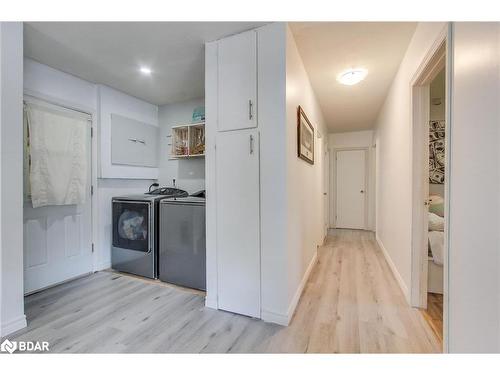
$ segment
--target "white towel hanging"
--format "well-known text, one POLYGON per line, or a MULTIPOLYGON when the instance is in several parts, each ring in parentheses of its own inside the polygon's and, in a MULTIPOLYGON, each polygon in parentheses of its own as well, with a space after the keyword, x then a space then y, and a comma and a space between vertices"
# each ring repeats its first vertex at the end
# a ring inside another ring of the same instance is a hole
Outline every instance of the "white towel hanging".
POLYGON ((89 149, 88 144, 88 120, 70 113, 28 102, 25 107, 29 130, 31 166, 30 170, 31 200, 34 208, 51 205, 62 205, 83 204, 86 199, 88 160, 89 149))

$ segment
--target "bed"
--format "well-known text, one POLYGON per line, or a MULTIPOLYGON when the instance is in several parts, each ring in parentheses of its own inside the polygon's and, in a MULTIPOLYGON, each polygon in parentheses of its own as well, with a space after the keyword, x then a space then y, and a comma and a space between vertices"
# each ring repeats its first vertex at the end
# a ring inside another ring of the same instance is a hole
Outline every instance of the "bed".
POLYGON ((443 294, 443 288, 444 284, 443 273, 444 247, 444 202, 443 198, 437 195, 431 195, 429 198, 429 210, 428 217, 429 221, 428 244, 428 292, 434 293, 443 294))

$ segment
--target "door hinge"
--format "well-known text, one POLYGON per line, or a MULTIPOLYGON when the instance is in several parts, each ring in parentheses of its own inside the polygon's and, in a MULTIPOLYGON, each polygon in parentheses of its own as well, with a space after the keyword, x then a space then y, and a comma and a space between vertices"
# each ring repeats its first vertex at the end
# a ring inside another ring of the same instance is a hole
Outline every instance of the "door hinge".
POLYGON ((92 138, 94 134, 93 127, 90 128, 91 132, 91 136, 92 138))
POLYGON ((95 186, 91 185, 91 195, 95 194, 94 193, 94 187, 95 186))
POLYGON ((92 253, 94 253, 94 243, 91 244, 92 253))

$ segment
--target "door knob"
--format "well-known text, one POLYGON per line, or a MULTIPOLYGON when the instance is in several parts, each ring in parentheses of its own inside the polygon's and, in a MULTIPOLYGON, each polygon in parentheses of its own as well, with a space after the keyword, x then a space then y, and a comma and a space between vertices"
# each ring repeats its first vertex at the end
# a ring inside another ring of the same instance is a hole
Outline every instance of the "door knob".
POLYGON ((360 190, 360 193, 364 193, 364 190, 360 190))

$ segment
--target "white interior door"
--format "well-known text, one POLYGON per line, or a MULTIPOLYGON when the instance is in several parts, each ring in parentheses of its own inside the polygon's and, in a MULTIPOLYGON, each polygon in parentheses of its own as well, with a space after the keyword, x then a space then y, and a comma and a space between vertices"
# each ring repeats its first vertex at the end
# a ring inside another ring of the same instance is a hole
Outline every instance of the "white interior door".
POLYGON ((253 128, 257 126, 257 39, 255 31, 250 31, 226 38, 225 38, 218 43, 218 111, 219 115, 218 124, 218 130, 221 131, 253 128))
POLYGON ((329 180, 330 176, 329 171, 329 151, 325 148, 324 152, 323 167, 323 188, 324 210, 324 235, 327 236, 330 223, 329 214, 330 209, 329 204, 329 180))
MULTIPOLYGON (((91 122, 89 118, 89 125, 85 136, 88 149, 87 156, 87 173, 86 200, 84 204, 78 205, 46 206, 33 209, 30 198, 25 195, 24 212, 24 293, 30 293, 81 275, 92 272, 93 266, 92 252, 91 205, 91 122)), ((25 184, 28 177, 25 170, 25 184)))
POLYGON ((218 132, 216 142, 217 236, 218 308, 253 317, 260 317, 260 222, 259 145, 258 132, 254 130, 244 130, 233 132, 218 132))
POLYGON ((366 229, 366 211, 365 207, 366 191, 366 150, 347 150, 343 151, 337 151, 336 160, 336 228, 366 229))

